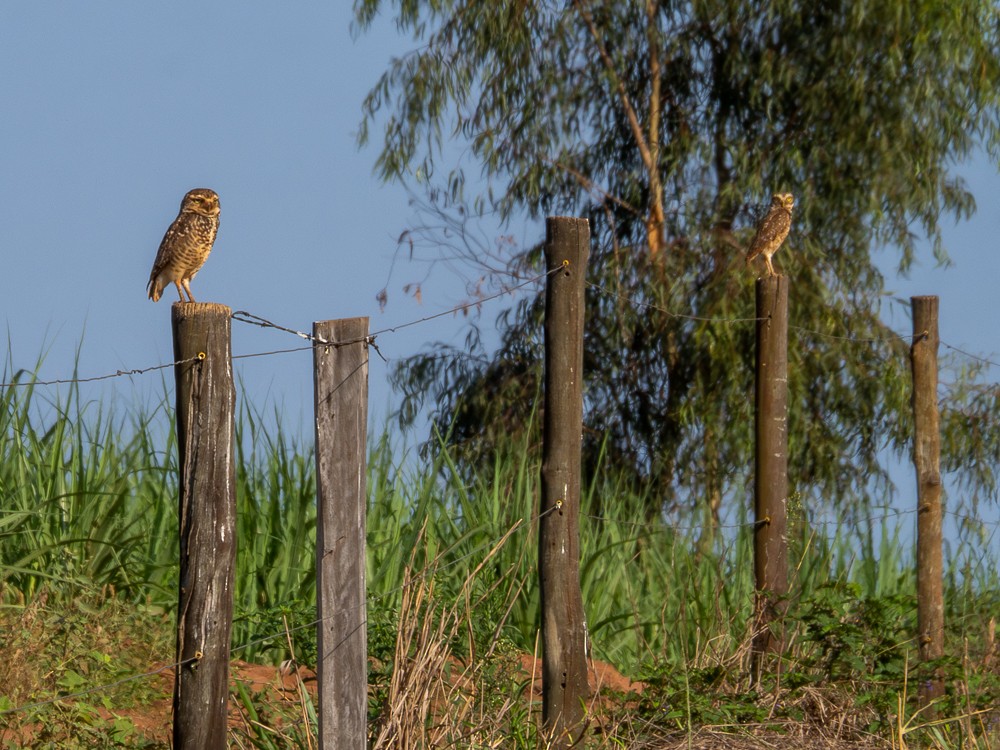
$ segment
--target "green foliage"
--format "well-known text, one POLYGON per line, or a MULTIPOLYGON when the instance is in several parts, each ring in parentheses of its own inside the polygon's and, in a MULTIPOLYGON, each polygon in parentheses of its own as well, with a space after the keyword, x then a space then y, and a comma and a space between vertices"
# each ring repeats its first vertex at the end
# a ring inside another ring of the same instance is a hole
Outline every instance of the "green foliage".
MULTIPOLYGON (((537 274, 539 251, 477 241, 498 215, 506 223, 556 213, 583 213, 591 222, 594 239, 587 300, 585 464, 622 472, 664 506, 739 496, 752 442, 753 301, 741 256, 770 192, 790 190, 797 200, 793 231, 777 261, 790 280, 790 475, 795 488, 838 504, 867 504, 887 487, 886 454, 905 455, 910 432, 907 347, 879 318, 886 289, 872 252, 890 245, 905 272, 925 236, 939 261, 948 259, 939 239, 941 222, 970 216, 975 200, 951 170, 978 146, 997 156, 1000 117, 1000 10, 987 0, 878 0, 830 5, 797 0, 658 2, 505 0, 358 0, 355 17, 362 30, 379 14, 391 15, 416 48, 394 59, 366 100, 361 140, 379 136, 378 172, 426 190, 426 222, 405 235, 411 254, 422 239, 437 244, 429 259, 459 257, 498 286, 510 285, 508 271, 523 278, 537 274), (472 166, 451 162, 455 141, 467 143, 472 166), (464 169, 482 170, 481 188, 472 190, 464 169)), ((404 423, 430 403, 438 430, 451 434, 462 466, 477 467, 510 434, 529 429, 525 407, 540 392, 540 294, 499 316, 501 344, 489 352, 473 327, 463 347, 435 346, 397 371, 404 423)), ((943 402, 944 462, 979 497, 995 497, 1000 440, 996 387, 984 387, 980 372, 960 368, 943 402)))
POLYGON ((251 644, 239 648, 239 657, 256 662, 262 661, 279 662, 293 657, 296 663, 314 666, 317 662, 316 601, 295 600, 268 608, 260 607, 244 613, 238 613, 234 619, 234 631, 244 637, 234 640, 234 644, 251 644), (291 641, 291 654, 289 654, 289 641, 291 641))
POLYGON ((910 649, 910 634, 916 631, 916 611, 911 594, 879 597, 862 597, 858 584, 831 583, 821 587, 800 605, 800 621, 804 627, 804 640, 812 644, 817 651, 801 662, 804 667, 816 670, 820 680, 836 680, 867 675, 878 681, 889 680, 897 682, 904 677, 907 657, 913 658, 915 652, 910 649))
POLYGON ((32 747, 41 750, 102 750, 156 747, 155 743, 144 740, 130 720, 121 718, 114 719, 110 722, 103 717, 96 708, 85 705, 75 705, 54 709, 42 724, 40 730, 32 741, 32 747))
POLYGON ((151 661, 174 648, 171 624, 161 610, 92 591, 78 591, 69 599, 65 582, 42 583, 35 597, 21 607, 0 604, 0 713, 56 695, 71 694, 106 686, 88 696, 89 700, 38 705, 7 716, 0 714, 0 747, 23 747, 18 727, 35 726, 30 747, 87 748, 151 747, 153 743, 147 742, 126 714, 156 697, 158 690, 151 679, 129 680, 134 675, 148 671, 151 661))

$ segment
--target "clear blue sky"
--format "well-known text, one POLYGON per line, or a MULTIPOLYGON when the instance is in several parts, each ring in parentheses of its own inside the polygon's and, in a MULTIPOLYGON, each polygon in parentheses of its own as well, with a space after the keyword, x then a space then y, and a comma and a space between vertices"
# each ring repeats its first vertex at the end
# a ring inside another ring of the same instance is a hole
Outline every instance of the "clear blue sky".
MULTIPOLYGON (((220 302, 305 331, 317 320, 370 314, 374 329, 444 309, 461 299, 462 290, 408 305, 399 287, 409 274, 400 268, 385 315, 380 313, 375 297, 387 280, 397 238, 410 216, 405 190, 383 186, 372 175, 374 150, 358 151, 355 140, 362 98, 392 55, 406 43, 391 32, 351 39, 349 3, 89 3, 77 4, 4 4, 0 10, 0 218, 5 266, 0 291, 15 367, 30 367, 44 348, 43 379, 69 376, 80 341, 79 373, 89 375, 171 361, 170 306, 177 296, 171 289, 157 305, 146 299, 145 286, 156 249, 186 190, 210 186, 222 196, 221 229, 213 254, 192 287, 198 300, 220 302)), ((257 400, 266 396, 286 404, 294 421, 311 401, 310 353, 245 361, 238 368, 257 400)), ((275 332, 234 324, 234 352, 247 353, 306 343, 275 332)), ((386 356, 399 357, 417 351, 424 340, 449 333, 444 322, 379 341, 386 356)), ((384 364, 372 359, 372 405, 383 411, 388 399, 384 364)), ((145 376, 156 392, 159 375, 145 376)), ((104 385, 88 387, 90 393, 106 393, 104 385)))
MULTIPOLYGON (((401 284, 423 276, 425 268, 396 267, 387 310, 381 314, 375 297, 388 279, 398 236, 413 217, 403 188, 381 185, 372 172, 376 149, 357 150, 355 137, 362 98, 391 58, 413 45, 386 21, 359 39, 352 38, 350 2, 6 3, 0 9, 0 219, 3 260, 0 299, 13 357, 6 368, 31 367, 43 352, 42 379, 69 377, 79 347, 79 374, 88 376, 168 362, 172 359, 169 320, 173 289, 156 305, 147 300, 144 287, 159 242, 188 188, 211 187, 222 196, 221 230, 212 256, 192 287, 198 300, 223 303, 304 331, 316 320, 369 314, 375 330, 447 309, 465 298, 463 286, 445 275, 425 291, 421 305, 404 297, 401 284)), ((937 270, 927 252, 909 279, 890 279, 889 289, 900 296, 937 293, 941 298, 941 335, 944 342, 995 358, 1000 350, 1000 311, 996 285, 1000 275, 1000 182, 995 164, 982 159, 961 166, 980 203, 975 219, 946 231, 954 268, 937 270)), ((282 405, 287 428, 311 435, 311 354, 304 353, 245 360, 236 365, 250 399, 267 411, 282 405)), ((388 358, 406 357, 436 339, 454 339, 463 321, 447 318, 382 337, 378 343, 388 358)), ((84 398, 132 400, 160 392, 160 373, 83 386, 84 398)), ((287 335, 234 323, 234 353, 243 354, 305 344, 287 335)), ((391 401, 386 365, 373 356, 370 371, 374 431, 391 401)), ((901 333, 910 331, 909 319, 897 312, 890 321, 901 333)), ((514 234, 532 239, 537 228, 513 227, 514 234)), ((488 322, 500 308, 495 301, 484 310, 488 322)))

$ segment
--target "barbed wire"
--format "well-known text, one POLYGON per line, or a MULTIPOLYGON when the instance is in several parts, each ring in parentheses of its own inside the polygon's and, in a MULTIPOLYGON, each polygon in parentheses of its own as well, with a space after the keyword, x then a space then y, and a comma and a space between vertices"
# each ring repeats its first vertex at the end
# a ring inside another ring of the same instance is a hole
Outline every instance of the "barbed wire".
POLYGON ((954 346, 943 341, 939 343, 945 347, 958 353, 972 360, 974 360, 987 365, 988 366, 1000 368, 1000 362, 994 361, 993 360, 976 355, 954 346))
MULTIPOLYGON (((261 316, 242 310, 235 311, 230 316, 234 320, 263 328, 271 328, 294 335, 317 345, 337 347, 364 342, 378 350, 375 341, 377 336, 390 333, 465 311, 510 294, 519 289, 536 282, 561 269, 560 267, 532 277, 484 298, 460 304, 443 311, 371 332, 367 336, 340 341, 329 341, 295 329, 275 323, 261 316)), ((88 377, 63 378, 48 380, 31 379, 0 382, 0 387, 16 387, 43 386, 86 383, 147 373, 197 361, 204 357, 194 357, 141 368, 120 369, 110 373, 88 377)), ((260 357, 311 350, 313 346, 307 346, 233 355, 232 360, 260 357)), ((23 369, 17 373, 29 373, 23 369)))
MULTIPOLYGON (((372 334, 358 338, 340 341, 330 341, 310 334, 277 324, 262 317, 246 311, 239 310, 230 314, 233 320, 264 328, 271 328, 291 334, 316 344, 333 347, 340 347, 355 343, 367 342, 372 338, 372 334)), ((314 348, 310 345, 309 349, 314 348)))
MULTIPOLYGON (((459 305, 453 308, 412 321, 381 329, 372 335, 379 335, 385 333, 393 333, 399 330, 434 320, 449 315, 453 315, 459 312, 463 312, 498 298, 511 294, 519 289, 539 281, 562 270, 564 266, 558 266, 545 272, 536 275, 484 298, 459 305)), ((512 278, 521 279, 518 275, 512 274, 512 278)))
POLYGON ((314 348, 311 344, 310 346, 297 347, 259 352, 235 355, 231 356, 233 360, 255 358, 290 353, 306 351, 310 351, 314 348))
MULTIPOLYGON (((483 298, 463 303, 437 313, 379 329, 361 337, 340 341, 332 341, 277 323, 245 310, 237 310, 230 315, 233 320, 263 328, 269 328, 293 335, 316 345, 337 347, 364 342, 373 348, 386 361, 376 343, 377 337, 469 310, 512 293, 561 270, 561 265, 524 280, 515 273, 510 276, 519 282, 483 298)), ((119 369, 109 373, 88 377, 75 377, 44 380, 35 379, 0 382, 0 387, 24 387, 87 383, 144 374, 196 361, 197 357, 139 368, 119 369)), ((716 324, 740 324, 760 321, 768 318, 703 316, 677 312, 656 304, 617 293, 593 282, 586 282, 586 286, 604 295, 643 309, 654 310, 673 318, 716 324)), ((898 341, 910 342, 924 334, 903 334, 893 331, 884 336, 853 336, 827 332, 790 324, 789 330, 834 340, 862 344, 898 341)), ((1000 362, 974 354, 939 339, 941 345, 958 354, 987 366, 1000 368, 1000 362)), ((261 357, 310 350, 310 346, 234 355, 233 360, 261 357)))
MULTIPOLYGON (((534 515, 526 522, 519 518, 499 539, 481 543, 468 552, 441 564, 431 564, 420 575, 408 577, 402 584, 386 591, 366 597, 366 607, 368 602, 379 602, 401 593, 410 587, 428 580, 441 572, 457 565, 487 549, 495 549, 504 544, 519 529, 529 529, 543 517, 557 510, 557 505, 547 510, 534 515)), ((359 607, 342 607, 336 614, 321 618, 272 634, 256 638, 234 647, 230 650, 230 654, 273 640, 281 638, 288 634, 311 628, 331 618, 357 609, 359 607)), ((438 557, 443 557, 446 553, 441 553, 438 557)))
MULTIPOLYGON (((310 342, 307 346, 233 355, 232 359, 245 359, 312 350, 317 345, 337 347, 364 342, 378 350, 375 341, 377 336, 392 333, 477 307, 541 280, 562 268, 557 267, 483 298, 458 305, 446 310, 372 332, 363 337, 341 341, 330 341, 271 321, 248 311, 239 310, 231 314, 233 320, 290 334, 310 342)), ((443 570, 461 563, 488 548, 504 544, 516 530, 528 528, 554 509, 534 515, 526 524, 520 518, 500 539, 486 541, 478 547, 443 564, 431 566, 419 575, 408 579, 395 588, 366 598, 366 603, 382 601, 426 580, 443 570)), ((21 713, 56 703, 80 698, 174 670, 198 660, 190 658, 105 684, 0 711, 0 716, 21 713)), ((107 374, 78 378, 14 380, 0 383, 0 387, 46 386, 95 382, 122 377, 134 376, 192 363, 205 359, 202 355, 141 368, 120 369, 107 374)), ((671 317, 705 323, 738 324, 761 321, 759 317, 725 318, 679 313, 654 304, 633 299, 588 282, 586 286, 600 293, 645 309, 655 310, 671 317)), ((654 522, 642 523, 581 513, 581 517, 597 522, 631 526, 651 532, 693 532, 705 529, 705 524, 682 526, 654 522)), ((898 340, 911 341, 919 335, 906 335, 893 332, 883 337, 859 337, 834 334, 798 326, 788 326, 791 330, 841 341, 856 343, 875 343, 898 340)), ((230 655, 320 624, 326 618, 316 618, 310 622, 250 640, 229 649, 230 655)), ((850 521, 805 519, 812 526, 839 525, 857 525, 915 514, 917 509, 889 511, 881 515, 858 518, 850 521)), ((991 367, 1000 367, 1000 363, 971 353, 941 340, 941 345, 961 355, 991 367)), ((946 510, 946 515, 987 528, 1000 527, 1000 522, 991 522, 946 510)), ((753 528, 758 523, 749 521, 735 524, 713 524, 714 529, 725 530, 753 528)), ((21 369, 14 377, 26 372, 21 369)))
POLYGON ((370 345, 374 343, 377 337, 383 334, 394 333, 400 330, 466 311, 512 293, 525 286, 535 283, 560 270, 563 267, 558 267, 529 278, 486 297, 457 305, 451 308, 423 317, 373 331, 365 336, 341 341, 330 341, 271 321, 250 312, 240 310, 232 313, 233 320, 264 328, 271 328, 291 334, 322 346, 340 347, 351 344, 365 342, 370 345))
MULTIPOLYGON (((142 368, 120 370, 102 375, 80 378, 66 378, 50 380, 38 380, 33 378, 24 381, 18 380, 7 382, 0 382, 0 387, 22 387, 85 383, 135 375, 142 375, 147 373, 197 361, 204 358, 197 356, 186 359, 142 368)), ((15 375, 29 372, 23 369, 18 371, 15 375)))
MULTIPOLYGON (((670 317, 708 323, 733 324, 756 322, 768 320, 768 317, 738 317, 732 318, 712 316, 700 316, 676 312, 655 304, 638 300, 626 295, 619 294, 597 284, 588 282, 587 286, 619 301, 625 301, 635 306, 660 312, 670 317)), ((797 331, 831 339, 860 343, 872 343, 899 340, 909 341, 923 334, 915 334, 905 335, 892 331, 890 335, 879 337, 860 337, 829 333, 795 325, 789 325, 789 330, 797 331)))
MULTIPOLYGON (((673 318, 709 323, 728 324, 755 323, 768 318, 748 317, 738 317, 732 318, 695 315, 677 312, 652 303, 639 300, 610 290, 598 284, 587 282, 587 286, 605 295, 644 309, 654 310, 673 318)), ((796 325, 789 325, 789 330, 804 334, 840 341, 861 344, 869 344, 898 341, 910 343, 927 335, 927 331, 915 334, 904 334, 891 330, 884 336, 854 336, 827 332, 796 325)), ((991 367, 1000 368, 1000 362, 974 354, 939 339, 940 345, 969 359, 991 367)))
POLYGON ((627 295, 623 295, 591 282, 586 282, 586 286, 618 301, 628 302, 634 306, 649 310, 654 310, 673 318, 690 320, 699 322, 720 323, 739 323, 756 322, 767 318, 750 317, 736 318, 728 318, 701 316, 676 312, 655 304, 648 302, 637 300, 627 295))
POLYGON ((839 341, 862 344, 881 343, 885 342, 902 341, 909 343, 916 339, 922 338, 927 335, 925 333, 915 334, 902 334, 892 331, 888 335, 871 337, 851 336, 830 333, 807 328, 795 325, 790 325, 788 329, 801 333, 839 341))
MULTIPOLYGON (((722 531, 754 528, 760 522, 752 521, 744 521, 736 523, 696 523, 684 525, 668 523, 664 521, 635 521, 618 519, 583 513, 579 517, 612 525, 646 529, 655 533, 702 532, 709 528, 722 531)), ((813 527, 832 526, 855 526, 894 519, 917 514, 919 509, 888 509, 882 514, 843 518, 823 519, 810 517, 806 514, 798 514, 790 513, 788 517, 789 522, 801 521, 813 527)), ((1000 528, 1000 521, 987 521, 975 516, 942 509, 942 514, 960 521, 978 525, 985 528, 1000 528)))

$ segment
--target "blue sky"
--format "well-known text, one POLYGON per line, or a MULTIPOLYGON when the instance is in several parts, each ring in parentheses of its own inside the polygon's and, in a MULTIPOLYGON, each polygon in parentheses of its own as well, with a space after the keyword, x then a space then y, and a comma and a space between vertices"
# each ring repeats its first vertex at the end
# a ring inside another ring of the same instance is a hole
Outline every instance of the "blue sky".
MULTIPOLYGON (((465 300, 465 290, 453 277, 440 276, 427 286, 419 304, 402 293, 402 283, 424 276, 424 269, 398 265, 391 278, 389 306, 381 313, 375 297, 389 279, 397 238, 413 217, 405 189, 382 185, 372 172, 377 149, 355 146, 362 99, 390 59, 413 46, 384 20, 370 33, 353 38, 349 2, 257 3, 134 3, 93 1, 85 3, 4 3, 0 8, 0 221, 4 269, 0 279, 0 300, 12 354, 6 369, 31 368, 43 353, 42 379, 69 377, 78 351, 81 377, 169 362, 173 358, 169 324, 172 289, 155 305, 145 298, 145 284, 159 242, 187 189, 210 186, 222 196, 221 228, 214 253, 192 287, 199 301, 217 301, 303 331, 319 320, 369 314, 373 331, 444 310, 465 300)), ((908 279, 889 279, 889 289, 897 295, 938 294, 941 298, 941 337, 946 343, 996 359, 1000 348, 996 283, 1000 275, 1000 214, 996 209, 1000 186, 996 165, 981 157, 960 167, 980 201, 974 220, 946 229, 954 268, 936 269, 928 252, 908 279)), ((278 404, 291 431, 311 436, 311 354, 306 352, 239 361, 246 397, 268 412, 278 404)), ((463 319, 448 317, 379 338, 380 350, 390 358, 406 357, 434 340, 458 340, 463 319)), ((82 386, 85 399, 136 399, 161 393, 160 373, 82 386)), ((245 354, 305 344, 284 334, 234 323, 234 354, 245 354)), ((375 431, 392 401, 385 364, 373 356, 369 374, 375 431)), ((540 236, 541 228, 517 226, 514 234, 528 243, 540 236)), ((890 319, 897 331, 910 332, 910 321, 897 311, 890 319)), ((494 301, 484 309, 488 323, 501 308, 494 301)), ((885 254, 887 270, 894 267, 894 255, 885 254)))
MULTIPOLYGON (((347 3, 264 4, 206 3, 4 4, 0 13, 0 94, 5 114, 0 120, 0 206, 6 269, 0 281, 0 294, 16 367, 30 366, 44 349, 43 379, 68 376, 80 341, 79 373, 89 375, 171 361, 170 291, 158 305, 147 300, 144 287, 159 242, 187 189, 205 185, 221 195, 221 229, 212 257, 192 287, 198 300, 220 302, 305 331, 316 320, 371 314, 373 329, 450 307, 462 294, 408 305, 397 288, 383 316, 375 298, 387 280, 397 238, 410 214, 404 189, 383 186, 372 176, 373 150, 359 152, 355 144, 361 99, 402 42, 392 32, 352 39, 347 3)), ((265 395, 288 406, 294 420, 311 398, 310 353, 247 361, 238 367, 257 399, 265 395)), ((283 335, 235 324, 234 352, 248 353, 305 343, 283 335)), ((435 330, 414 331, 380 342, 388 357, 416 352, 425 337, 448 334, 440 322, 435 330)), ((372 361, 372 402, 381 409, 387 402, 386 366, 372 361)))

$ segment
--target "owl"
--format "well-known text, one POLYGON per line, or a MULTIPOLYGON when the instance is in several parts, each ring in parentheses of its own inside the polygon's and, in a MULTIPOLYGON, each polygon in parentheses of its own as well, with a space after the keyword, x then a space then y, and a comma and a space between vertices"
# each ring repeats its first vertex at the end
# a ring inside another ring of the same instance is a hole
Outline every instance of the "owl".
POLYGON ((769 211, 759 224, 746 257, 746 263, 750 264, 757 256, 763 254, 770 277, 777 275, 772 264, 771 259, 784 242, 790 230, 794 197, 791 193, 777 193, 773 195, 769 211))
POLYGON ((178 215, 164 235, 151 271, 147 289, 149 298, 155 302, 159 300, 166 285, 171 282, 176 286, 181 302, 195 301, 190 288, 190 283, 206 261, 211 251, 219 226, 220 205, 218 196, 213 190, 202 188, 190 190, 183 198, 178 215), (189 300, 184 299, 184 290, 187 294, 189 300))

